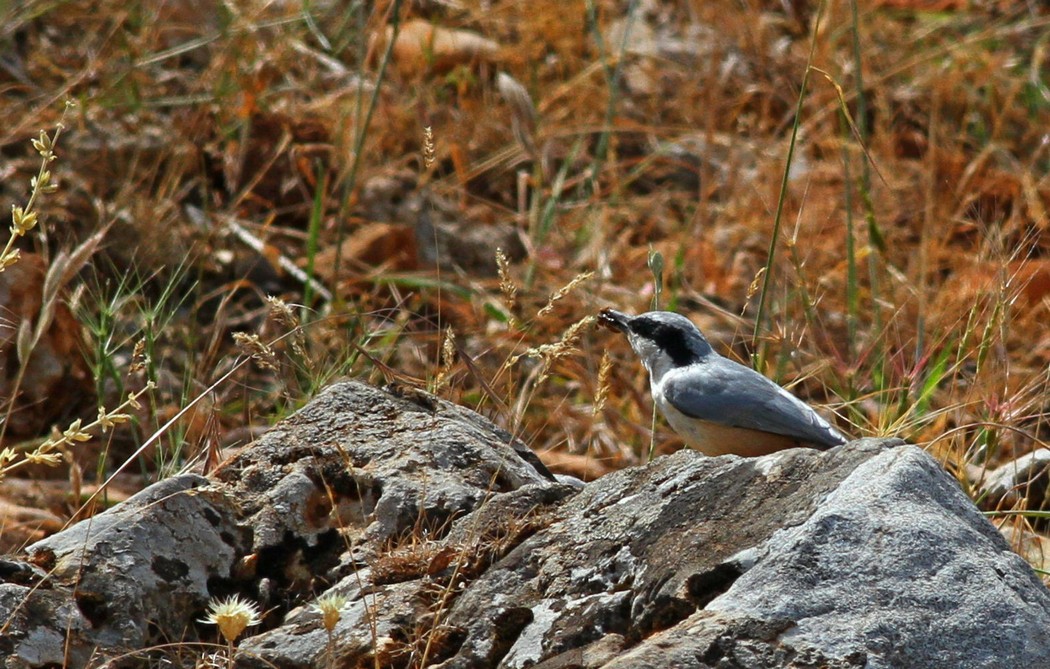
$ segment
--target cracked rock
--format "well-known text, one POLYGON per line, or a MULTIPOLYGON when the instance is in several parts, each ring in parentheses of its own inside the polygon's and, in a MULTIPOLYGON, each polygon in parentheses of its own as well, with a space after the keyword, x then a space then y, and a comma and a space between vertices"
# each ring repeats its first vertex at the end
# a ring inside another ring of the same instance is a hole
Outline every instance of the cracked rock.
POLYGON ((256 601, 267 615, 238 642, 237 666, 291 669, 323 666, 480 668, 653 667, 1050 667, 1050 593, 932 457, 899 441, 866 439, 823 452, 797 449, 751 459, 685 451, 578 486, 558 482, 521 443, 475 413, 418 391, 337 383, 207 478, 189 474, 169 479, 0 563, 0 653, 5 669, 52 666, 85 667, 123 654, 122 666, 152 666, 164 659, 164 643, 216 639, 214 629, 197 623, 209 597, 237 594, 256 601), (329 633, 315 602, 322 594, 341 596, 340 616, 329 633))

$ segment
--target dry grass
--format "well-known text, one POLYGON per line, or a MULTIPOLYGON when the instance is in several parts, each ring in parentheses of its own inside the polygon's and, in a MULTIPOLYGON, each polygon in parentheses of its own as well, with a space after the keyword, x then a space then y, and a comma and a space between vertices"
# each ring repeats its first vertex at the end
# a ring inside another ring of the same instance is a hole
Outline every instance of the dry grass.
MULTIPOLYGON (((150 476, 217 458, 218 448, 244 440, 244 427, 263 425, 299 406, 335 374, 410 379, 483 412, 571 471, 597 473, 641 462, 648 451, 651 407, 643 371, 622 340, 591 328, 588 318, 604 306, 642 312, 657 291, 646 263, 655 251, 665 260, 662 305, 691 316, 719 346, 835 412, 838 426, 851 435, 898 435, 928 448, 980 497, 979 471, 1045 445, 1050 273, 1047 209, 1050 205, 1050 97, 1045 36, 1050 17, 1037 3, 998 3, 997 8, 923 12, 907 1, 861 3, 855 20, 849 3, 785 3, 808 13, 786 16, 782 3, 671 2, 625 16, 626 3, 452 3, 404 8, 397 4, 69 1, 12 3, 0 24, 5 59, 0 74, 0 191, 5 202, 24 203, 41 158, 30 142, 58 122, 71 98, 54 175, 60 187, 32 209, 41 222, 15 245, 48 260, 105 230, 88 266, 65 282, 94 381, 94 397, 59 414, 5 426, 5 446, 28 453, 49 431, 144 391, 135 429, 117 430, 103 446, 70 452, 69 461, 101 480, 133 455, 150 476), (234 332, 268 361, 264 370, 238 362, 234 332), (267 320, 268 295, 281 296, 276 320, 267 320), (427 37, 391 42, 402 30, 427 37)), ((7 399, 2 409, 25 416, 39 409, 7 399)), ((661 453, 678 446, 672 433, 658 426, 661 453)), ((1040 508, 1044 501, 1021 497, 1013 508, 1040 508)))

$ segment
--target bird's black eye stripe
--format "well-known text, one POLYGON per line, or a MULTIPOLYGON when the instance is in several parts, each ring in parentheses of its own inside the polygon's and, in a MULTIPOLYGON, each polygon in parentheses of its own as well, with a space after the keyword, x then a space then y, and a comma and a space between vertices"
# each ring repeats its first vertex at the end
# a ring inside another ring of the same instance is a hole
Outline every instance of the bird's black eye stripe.
POLYGON ((635 318, 630 323, 630 329, 637 335, 653 341, 658 347, 669 355, 676 366, 686 365, 696 360, 697 356, 687 345, 685 334, 682 330, 649 318, 635 318))

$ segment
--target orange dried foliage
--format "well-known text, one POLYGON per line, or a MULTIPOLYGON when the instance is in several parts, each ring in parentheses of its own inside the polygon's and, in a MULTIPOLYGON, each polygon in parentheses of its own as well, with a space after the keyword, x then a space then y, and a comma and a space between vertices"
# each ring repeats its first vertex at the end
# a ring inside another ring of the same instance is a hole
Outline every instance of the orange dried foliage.
POLYGON ((306 208, 317 178, 317 167, 330 165, 333 152, 328 124, 314 117, 294 118, 286 114, 253 112, 246 127, 248 131, 243 144, 231 141, 224 148, 237 159, 224 161, 223 175, 228 191, 241 197, 251 210, 265 211, 295 205, 306 208))
MULTIPOLYGON (((421 19, 411 19, 400 26, 393 48, 394 61, 403 75, 410 76, 430 72, 445 73, 460 65, 470 65, 484 61, 492 62, 497 60, 500 46, 497 42, 472 31, 446 28, 421 19)), ((387 43, 393 36, 393 27, 386 27, 383 37, 383 44, 387 43)))
POLYGON ((339 278, 336 274, 336 257, 340 258, 342 276, 349 274, 372 274, 379 271, 405 271, 417 268, 417 254, 414 230, 405 225, 382 222, 364 223, 356 228, 339 247, 330 247, 319 252, 315 261, 315 272, 327 282, 335 281, 339 278))
POLYGON ((930 12, 962 11, 970 8, 973 0, 869 0, 870 7, 874 9, 883 9, 906 10, 930 12))

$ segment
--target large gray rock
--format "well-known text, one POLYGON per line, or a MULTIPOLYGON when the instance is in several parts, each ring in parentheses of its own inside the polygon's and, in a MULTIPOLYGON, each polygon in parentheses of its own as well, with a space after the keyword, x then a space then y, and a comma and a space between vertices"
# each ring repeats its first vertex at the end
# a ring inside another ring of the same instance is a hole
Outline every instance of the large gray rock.
POLYGON ((468 631, 460 652, 445 667, 525 667, 563 653, 566 662, 594 642, 610 637, 626 651, 617 659, 578 666, 786 667, 1050 667, 1050 596, 1029 567, 1019 558, 937 463, 916 447, 866 440, 826 452, 795 450, 751 460, 732 457, 706 458, 685 450, 646 467, 607 475, 561 506, 559 519, 488 570, 456 600, 447 621, 468 631))
POLYGON ((832 661, 852 661, 864 667, 1050 667, 1050 598, 1033 572, 929 456, 913 447, 889 450, 861 464, 816 509, 802 525, 781 529, 745 558, 755 564, 706 608, 744 620, 791 621, 791 625, 768 650, 785 647, 801 652, 819 652, 832 661))
POLYGON ((232 499, 217 491, 203 488, 209 480, 189 473, 157 483, 103 514, 83 521, 28 548, 32 563, 22 567, 19 578, 0 581, 0 624, 8 629, 0 635, 0 653, 7 667, 84 666, 98 648, 112 653, 143 648, 161 635, 179 639, 192 621, 188 614, 199 609, 215 579, 227 577, 246 535, 236 524, 232 499))
POLYGON ((648 639, 608 667, 645 666, 649 660, 667 662, 666 639, 692 638, 691 643, 673 643, 675 657, 693 653, 709 666, 772 667, 795 666, 864 667, 1050 667, 1050 596, 1031 570, 932 459, 911 446, 891 449, 863 462, 825 498, 802 524, 788 525, 725 563, 743 571, 726 590, 680 624, 648 639))
POLYGON ((156 485, 121 506, 29 548, 29 562, 0 564, 0 652, 6 667, 85 666, 92 651, 102 658, 164 641, 214 637, 214 630, 197 624, 208 596, 242 593, 270 612, 239 644, 238 665, 245 667, 383 666, 496 667, 1050 667, 1050 596, 1028 565, 1019 559, 938 464, 919 449, 888 440, 862 440, 829 451, 791 450, 761 458, 709 457, 687 450, 638 468, 616 472, 580 488, 555 481, 524 447, 477 414, 414 391, 387 392, 355 383, 336 384, 208 479, 187 475, 156 485), (313 603, 322 592, 346 597, 341 618, 329 636, 313 603))
POLYGON ((107 657, 215 631, 197 624, 210 596, 242 593, 273 611, 266 620, 280 620, 291 604, 313 598, 314 593, 360 569, 413 533, 442 536, 453 518, 468 513, 484 499, 531 483, 553 483, 553 478, 527 448, 477 414, 412 390, 388 392, 362 384, 336 384, 208 478, 187 474, 153 485, 119 506, 29 547, 26 561, 0 563, 0 655, 6 667, 85 666, 92 656, 107 657))

